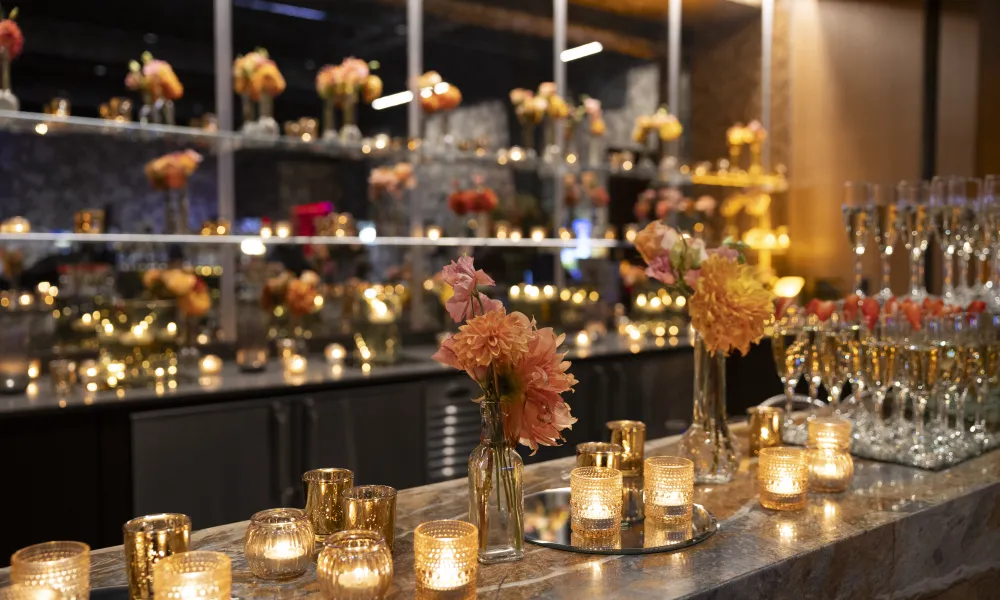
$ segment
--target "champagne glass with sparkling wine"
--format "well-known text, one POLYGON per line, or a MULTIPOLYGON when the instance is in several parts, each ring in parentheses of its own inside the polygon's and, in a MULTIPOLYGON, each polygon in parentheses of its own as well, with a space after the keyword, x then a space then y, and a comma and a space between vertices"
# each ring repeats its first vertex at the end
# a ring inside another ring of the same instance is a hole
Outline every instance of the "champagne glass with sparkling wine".
POLYGON ((958 233, 960 210, 955 210, 954 206, 950 201, 950 194, 952 187, 950 180, 940 177, 936 177, 932 180, 929 204, 934 224, 935 235, 942 252, 943 271, 942 298, 947 302, 953 302, 956 296, 954 285, 954 256, 957 248, 956 243, 956 237, 958 233))
POLYGON ((800 315, 792 313, 787 314, 775 323, 772 336, 772 351, 779 377, 783 385, 786 397, 785 416, 785 426, 787 430, 795 427, 792 418, 794 407, 794 391, 803 373, 807 355, 807 351, 802 336, 802 320, 800 315))
POLYGON ((924 269, 924 257, 928 246, 932 224, 928 204, 930 185, 925 181, 903 181, 898 184, 897 188, 900 216, 899 223, 900 227, 899 236, 903 239, 909 255, 909 294, 914 300, 921 301, 926 295, 924 269))
POLYGON ((863 294, 862 287, 862 258, 865 252, 865 247, 869 223, 870 197, 871 184, 863 182, 849 182, 845 184, 844 201, 842 208, 848 239, 855 256, 854 269, 854 290, 859 296, 863 294))
POLYGON ((893 296, 890 286, 890 260, 897 240, 898 220, 899 211, 894 194, 894 190, 891 186, 876 184, 871 187, 873 202, 873 215, 874 235, 880 251, 880 285, 877 297, 882 305, 893 296))

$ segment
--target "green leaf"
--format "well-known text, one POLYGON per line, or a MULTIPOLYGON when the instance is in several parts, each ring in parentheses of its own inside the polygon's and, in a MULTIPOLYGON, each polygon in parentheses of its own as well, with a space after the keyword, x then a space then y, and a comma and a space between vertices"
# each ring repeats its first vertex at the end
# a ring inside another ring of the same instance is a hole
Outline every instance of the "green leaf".
POLYGON ((135 60, 131 60, 128 65, 129 71, 133 72, 137 72, 141 70, 140 64, 136 61, 135 60))
POLYGON ((18 7, 14 7, 16 8, 12 9, 7 18, 10 20, 15 20, 18 15, 19 10, 18 7))
POLYGON ((150 51, 146 51, 142 53, 141 57, 142 61, 144 64, 148 63, 153 60, 153 56, 150 51))
POLYGON ((368 62, 369 69, 372 70, 376 70, 380 68, 380 62, 376 60, 373 60, 368 62))

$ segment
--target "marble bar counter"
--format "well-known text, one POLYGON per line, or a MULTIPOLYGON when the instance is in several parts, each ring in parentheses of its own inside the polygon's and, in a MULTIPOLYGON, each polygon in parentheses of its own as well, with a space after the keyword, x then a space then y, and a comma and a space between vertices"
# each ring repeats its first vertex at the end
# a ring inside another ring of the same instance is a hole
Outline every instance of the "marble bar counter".
MULTIPOLYGON (((765 598, 773 600, 812 598, 975 599, 998 598, 1000 587, 1000 452, 993 452, 940 472, 926 472, 902 466, 858 460, 854 485, 844 494, 810 495, 806 510, 780 513, 761 508, 757 498, 754 461, 744 460, 736 479, 727 485, 697 486, 694 499, 715 514, 721 525, 719 533, 701 544, 671 553, 639 556, 607 556, 570 553, 526 544, 526 557, 520 562, 480 567, 476 586, 479 598, 634 599, 700 598, 722 599, 765 598)), ((398 498, 394 582, 388 598, 414 598, 413 530, 421 521, 464 518, 467 510, 466 481, 462 479, 400 491, 398 498)), ((242 543, 246 521, 195 532, 192 547, 226 552, 233 560, 233 596, 240 598, 320 597, 313 571, 286 583, 266 583, 251 576, 243 556, 242 543)), ((92 556, 92 588, 126 584, 122 548, 98 550, 92 556)), ((525 493, 567 485, 564 476, 573 465, 572 457, 525 467, 525 493)), ((678 441, 674 436, 647 443, 646 456, 672 453, 678 441)), ((745 428, 737 424, 734 430, 745 446, 745 428)))

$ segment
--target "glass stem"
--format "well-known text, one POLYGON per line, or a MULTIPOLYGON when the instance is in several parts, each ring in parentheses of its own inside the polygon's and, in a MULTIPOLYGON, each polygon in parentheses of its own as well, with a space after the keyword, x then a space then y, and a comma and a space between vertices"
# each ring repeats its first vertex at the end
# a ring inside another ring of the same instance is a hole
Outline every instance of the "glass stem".
POLYGON ((919 266, 922 259, 921 252, 917 244, 914 244, 910 252, 910 258, 909 267, 910 273, 909 292, 911 296, 918 296, 920 292, 920 281, 919 266))
POLYGON ((855 256, 854 267, 854 287, 855 291, 859 296, 863 294, 862 285, 862 281, 863 277, 862 273, 863 267, 863 247, 856 247, 854 252, 855 256))
POLYGON ((958 254, 959 258, 958 279, 957 288, 960 290, 964 290, 968 288, 968 278, 971 256, 969 252, 965 250, 961 250, 958 254))
MULTIPOLYGON (((890 283, 890 254, 883 252, 881 258, 881 285, 880 292, 885 298, 889 298, 892 295, 890 283)), ((891 249, 892 247, 888 245, 887 249, 891 249)))
POLYGON ((887 395, 887 391, 883 389, 874 390, 874 412, 876 427, 876 435, 880 438, 884 436, 885 427, 884 412, 884 405, 887 395))
POLYGON ((924 394, 914 395, 914 405, 915 411, 914 420, 915 432, 917 437, 923 437, 924 433, 924 417, 926 412, 927 402, 927 398, 924 394))
POLYGON ((954 295, 954 263, 953 259, 954 255, 954 247, 948 247, 943 254, 944 270, 943 275, 944 279, 943 283, 942 296, 950 298, 954 295))

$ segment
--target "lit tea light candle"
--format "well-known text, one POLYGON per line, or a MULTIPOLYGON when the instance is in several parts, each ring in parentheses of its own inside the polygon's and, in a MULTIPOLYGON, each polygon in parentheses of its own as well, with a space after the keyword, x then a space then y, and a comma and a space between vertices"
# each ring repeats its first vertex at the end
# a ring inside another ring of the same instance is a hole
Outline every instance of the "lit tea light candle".
POLYGON ((414 531, 414 568, 417 584, 428 589, 442 591, 458 589, 475 581, 478 567, 478 542, 479 532, 476 526, 466 522, 445 520, 420 524, 414 531))
POLYGON ((526 285, 524 288, 524 293, 526 300, 531 301, 538 301, 540 296, 540 291, 538 287, 533 285, 526 285))
POLYGON ((262 579, 275 580, 298 576, 305 572, 312 559, 311 555, 314 547, 314 530, 303 510, 279 508, 262 511, 253 515, 244 537, 244 552, 249 566, 254 575, 262 579))
POLYGON ((327 598, 364 599, 382 598, 385 592, 391 584, 393 573, 392 557, 388 546, 378 533, 368 531, 349 530, 335 534, 325 543, 317 561, 317 578, 322 592, 327 598))
POLYGON ((441 237, 442 229, 438 226, 433 225, 427 227, 426 234, 427 238, 431 240, 437 240, 441 237))
POLYGON ((510 234, 510 227, 508 223, 504 222, 500 222, 496 224, 496 229, 495 234, 497 239, 507 239, 510 234))
POLYGON ((760 504, 765 508, 776 510, 799 510, 805 507, 809 472, 806 451, 787 447, 773 447, 760 449, 758 468, 758 482, 760 489, 760 504))
POLYGON ((201 375, 214 376, 220 374, 222 369, 222 359, 215 355, 207 355, 202 357, 199 364, 201 375))
POLYGON ((530 236, 532 240, 536 242, 540 242, 544 240, 546 236, 546 232, 545 228, 541 227, 533 227, 530 231, 530 236))
POLYGON ((282 238, 286 238, 290 237, 292 229, 290 224, 286 221, 280 221, 275 223, 274 228, 274 233, 277 237, 282 238))
POLYGON ((633 244, 640 229, 640 227, 636 224, 629 224, 625 226, 624 233, 625 240, 633 244))
POLYGON ((370 308, 369 315, 369 319, 371 323, 389 324, 395 321, 395 317, 394 312, 390 311, 386 303, 378 299, 371 299, 369 302, 370 308))
POLYGON ((851 423, 845 419, 838 417, 815 418, 809 422, 807 447, 809 470, 809 489, 818 492, 841 492, 847 489, 853 478, 853 461, 850 455, 851 431, 851 423))
POLYGON ((647 458, 644 465, 644 484, 645 514, 647 519, 652 518, 680 523, 692 520, 692 504, 694 488, 694 465, 692 461, 681 457, 659 456, 647 458))
POLYGON ((576 334, 575 339, 576 346, 580 348, 586 348, 590 347, 591 343, 590 335, 585 331, 581 331, 576 334))
POLYGON ((576 467, 571 473, 571 526, 573 531, 582 532, 606 532, 615 531, 620 528, 622 513, 622 474, 620 470, 603 467, 576 467))
POLYGON ((301 374, 305 373, 307 366, 307 359, 303 356, 298 354, 294 354, 284 359, 285 370, 291 374, 301 374))
POLYGON ((518 228, 512 228, 509 232, 509 239, 513 241, 518 241, 522 239, 522 231, 518 228))
POLYGON ((574 237, 572 231, 567 228, 563 227, 559 229, 558 235, 561 240, 570 240, 574 237))
POLYGON ((270 238, 273 233, 272 229, 270 225, 262 225, 260 229, 259 234, 261 238, 270 238))
POLYGON ((325 347, 324 353, 327 363, 332 365, 341 364, 344 362, 346 355, 346 350, 343 345, 336 343, 332 343, 325 347))

